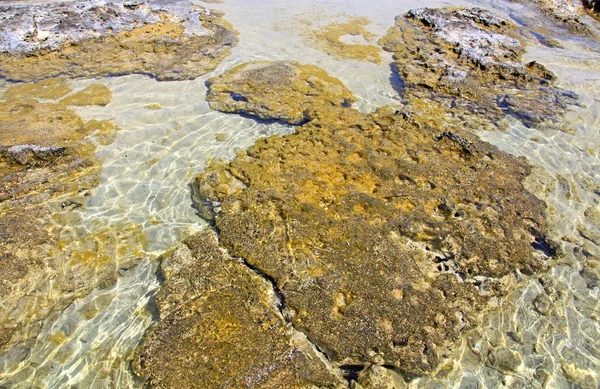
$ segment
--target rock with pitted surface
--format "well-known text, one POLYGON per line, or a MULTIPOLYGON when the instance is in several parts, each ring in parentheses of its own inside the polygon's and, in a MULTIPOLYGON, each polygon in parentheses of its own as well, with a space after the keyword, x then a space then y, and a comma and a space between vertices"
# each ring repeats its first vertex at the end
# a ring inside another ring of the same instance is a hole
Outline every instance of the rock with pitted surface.
POLYGON ((354 96, 339 80, 330 76, 321 69, 312 65, 302 65, 296 62, 289 61, 243 63, 220 76, 209 80, 210 86, 207 100, 212 108, 224 112, 243 113, 252 115, 262 119, 270 119, 274 118, 293 124, 302 124, 312 119, 319 111, 328 106, 337 107, 348 105, 356 101, 354 96))
POLYGON ((342 376, 326 362, 301 334, 295 334, 278 309, 278 298, 268 281, 219 247, 214 233, 206 231, 187 238, 173 253, 162 261, 161 268, 165 281, 157 297, 160 320, 150 331, 134 362, 134 372, 152 388, 291 388, 341 388, 345 386, 342 376))
POLYGON ((237 38, 233 30, 218 12, 214 12, 185 0, 172 2, 160 0, 134 1, 110 1, 94 0, 30 5, 16 5, 0 6, 0 29, 4 32, 0 38, 0 77, 15 81, 35 81, 62 75, 73 77, 95 77, 138 73, 151 75, 160 80, 192 79, 214 69, 229 53, 229 49, 237 43, 237 38))
POLYGON ((475 115, 484 116, 491 122, 497 122, 506 114, 512 115, 527 125, 561 127, 560 114, 565 112, 569 106, 577 102, 577 94, 553 87, 555 76, 542 65, 536 62, 522 63, 521 56, 524 52, 524 47, 515 34, 516 27, 508 22, 495 16, 488 11, 476 8, 468 9, 434 9, 424 8, 409 11, 406 15, 396 17, 395 25, 380 42, 384 48, 394 54, 394 68, 403 79, 407 87, 404 96, 406 100, 427 98, 438 102, 446 107, 459 107, 468 118, 475 115))
MULTIPOLYGON (((290 136, 262 139, 232 162, 216 162, 197 178, 195 198, 202 215, 213 218, 220 235, 220 244, 274 281, 281 293, 294 327, 303 333, 337 365, 387 365, 416 374, 434 371, 463 331, 477 322, 477 314, 490 298, 504 294, 515 269, 529 275, 545 268, 545 255, 533 247, 546 247, 545 205, 522 186, 531 169, 526 161, 504 153, 458 128, 448 131, 414 122, 408 112, 396 112, 386 107, 368 116, 351 108, 328 104, 312 106, 311 120, 290 136)), ((261 117, 288 120, 267 92, 261 117)), ((243 84, 239 90, 231 89, 229 93, 245 93, 247 100, 260 104, 262 94, 250 94, 243 84)), ((227 80, 236 76, 226 73, 222 77, 227 80)))
MULTIPOLYGON (((576 35, 589 36, 594 36, 594 34, 581 18, 581 6, 570 0, 510 0, 510 1, 522 3, 532 3, 543 13, 550 18, 550 20, 558 23, 564 26, 572 33, 576 35)), ((583 5, 593 10, 595 0, 584 0, 583 5)))

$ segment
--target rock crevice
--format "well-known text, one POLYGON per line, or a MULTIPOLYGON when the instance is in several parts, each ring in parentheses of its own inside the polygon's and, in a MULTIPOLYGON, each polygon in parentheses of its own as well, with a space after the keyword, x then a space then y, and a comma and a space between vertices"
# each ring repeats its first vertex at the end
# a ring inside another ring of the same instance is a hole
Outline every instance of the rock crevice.
MULTIPOLYGON (((509 156, 458 127, 438 128, 414 121, 410 111, 395 111, 387 106, 367 116, 343 103, 352 99, 341 83, 319 71, 303 72, 302 65, 289 62, 260 62, 239 66, 210 81, 209 101, 215 108, 294 123, 302 117, 305 121, 292 136, 264 138, 229 163, 215 162, 194 181, 194 200, 202 216, 212 220, 219 235, 219 245, 228 251, 228 258, 243 258, 238 264, 281 294, 285 306, 273 307, 284 325, 303 334, 328 360, 355 386, 370 380, 369 365, 383 366, 412 374, 430 374, 439 368, 465 330, 476 325, 491 300, 504 295, 518 273, 534 274, 546 268, 547 252, 534 248, 538 238, 545 241, 545 205, 522 186, 531 169, 525 160, 509 156), (280 90, 266 87, 271 84, 284 86, 280 90)), ((153 378, 144 372, 157 370, 166 360, 153 350, 165 350, 180 342, 180 335, 162 336, 171 323, 161 319, 142 348, 144 355, 157 355, 140 373, 153 387, 153 378)), ((199 273, 181 275, 184 284, 214 277, 199 273)), ((185 356, 213 343, 200 339, 195 346, 181 351, 185 356)))

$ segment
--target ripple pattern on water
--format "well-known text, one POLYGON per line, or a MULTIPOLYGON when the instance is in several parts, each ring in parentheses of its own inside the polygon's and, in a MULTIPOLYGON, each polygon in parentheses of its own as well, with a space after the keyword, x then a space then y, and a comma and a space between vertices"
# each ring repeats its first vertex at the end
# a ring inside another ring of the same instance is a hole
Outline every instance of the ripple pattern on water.
MULTIPOLYGON (((260 137, 293 132, 292 128, 276 123, 260 123, 244 117, 211 111, 205 100, 207 79, 246 61, 288 59, 316 65, 343 81, 359 100, 355 107, 366 113, 383 104, 399 105, 398 93, 390 81, 390 56, 384 52, 382 64, 335 60, 319 50, 306 46, 293 23, 297 15, 315 12, 331 15, 365 16, 373 22, 368 29, 380 37, 393 23, 393 17, 415 6, 414 2, 385 0, 371 5, 357 0, 343 2, 314 0, 286 4, 275 0, 229 0, 213 7, 226 10, 227 18, 241 34, 239 44, 213 74, 183 82, 158 82, 143 76, 71 81, 78 89, 97 82, 109 86, 114 100, 106 107, 76 108, 84 119, 110 119, 123 129, 111 145, 98 147, 98 156, 104 164, 100 184, 79 214, 83 229, 92 231, 126 221, 143 226, 149 241, 148 252, 142 263, 72 304, 53 323, 46 323, 36 343, 0 357, 0 384, 13 388, 111 387, 120 388, 138 386, 129 372, 128 358, 152 320, 151 306, 158 283, 155 258, 187 234, 205 226, 192 209, 189 184, 211 158, 229 159, 260 137)), ((546 170, 532 178, 532 191, 549 202, 556 237, 565 254, 553 270, 528 282, 505 301, 497 302, 502 308, 489 315, 483 328, 470 333, 464 340, 448 373, 434 378, 404 379, 398 385, 411 388, 530 387, 590 387, 600 384, 600 324, 599 285, 591 278, 590 261, 600 258, 599 242, 593 240, 600 228, 585 212, 599 205, 600 188, 600 56, 598 47, 583 38, 561 37, 562 48, 549 48, 527 33, 528 59, 536 59, 556 73, 563 88, 575 90, 581 95, 582 107, 571 112, 566 119, 578 129, 574 135, 558 132, 543 132, 514 123, 507 132, 481 132, 480 137, 508 152, 525 157, 546 170), (519 353, 523 362, 516 371, 503 371, 489 361, 489 350, 503 346, 519 353)), ((534 19, 528 6, 496 0, 461 1, 452 2, 453 6, 479 5, 505 15, 519 15, 525 21, 534 19)), ((450 5, 444 1, 428 0, 417 5, 433 7, 450 5)))

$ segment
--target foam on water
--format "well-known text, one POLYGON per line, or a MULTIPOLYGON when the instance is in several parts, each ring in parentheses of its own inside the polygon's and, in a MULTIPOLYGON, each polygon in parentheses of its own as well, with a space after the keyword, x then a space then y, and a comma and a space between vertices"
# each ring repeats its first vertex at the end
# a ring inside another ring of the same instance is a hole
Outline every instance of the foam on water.
MULTIPOLYGON (((114 100, 106 107, 76 108, 84 119, 110 119, 122 128, 112 145, 98 147, 98 156, 103 164, 100 184, 79 214, 82 226, 91 231, 127 221, 142 226, 149 240, 148 253, 139 266, 124 272, 116 282, 103 285, 70 306, 52 324, 45 326, 32 350, 16 350, 4 358, 0 382, 13 388, 108 387, 135 387, 139 385, 129 372, 128 359, 152 320, 152 302, 160 281, 156 277, 156 257, 192 231, 206 227, 191 206, 189 183, 211 158, 234 158, 236 151, 249 147, 259 137, 293 132, 293 128, 275 123, 261 123, 244 117, 212 111, 205 100, 207 79, 246 61, 288 59, 316 65, 343 81, 359 100, 354 106, 365 113, 385 104, 400 104, 390 67, 391 55, 382 52, 382 64, 336 59, 306 43, 298 17, 315 17, 315 21, 364 15, 373 22, 367 28, 379 37, 394 23, 394 17, 416 6, 413 1, 382 1, 370 6, 359 0, 305 1, 300 2, 228 0, 212 7, 224 10, 227 18, 240 33, 240 43, 215 72, 192 81, 160 82, 141 76, 71 81, 77 89, 98 82, 110 87, 114 100)), ((555 238, 562 242, 563 258, 548 274, 527 282, 486 319, 486 326, 469 334, 457 350, 455 368, 445 377, 411 379, 408 387, 540 387, 541 375, 546 374, 548 387, 567 387, 566 378, 600 382, 600 324, 599 289, 583 276, 588 253, 598 258, 598 247, 581 236, 581 229, 597 229, 584 214, 587 209, 598 206, 600 179, 599 149, 600 133, 600 50, 580 38, 563 39, 563 49, 548 49, 532 36, 526 36, 529 59, 536 59, 556 73, 563 87, 580 93, 582 106, 569 113, 568 120, 577 130, 574 135, 561 132, 543 132, 514 123, 506 132, 481 132, 480 137, 510 153, 527 157, 533 164, 546 169, 532 178, 532 192, 549 202, 555 238), (520 353, 524 365, 516 372, 501 372, 486 359, 485 349, 504 345, 520 353), (552 301, 547 312, 539 307, 542 294, 552 301)), ((417 6, 483 6, 506 16, 517 14, 525 21, 536 17, 523 5, 496 1, 452 2, 425 0, 417 6)))

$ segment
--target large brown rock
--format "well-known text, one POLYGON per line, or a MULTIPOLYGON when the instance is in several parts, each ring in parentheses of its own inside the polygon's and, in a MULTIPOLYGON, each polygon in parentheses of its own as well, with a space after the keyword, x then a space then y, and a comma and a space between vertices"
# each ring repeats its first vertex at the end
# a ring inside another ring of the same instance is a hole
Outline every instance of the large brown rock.
POLYGON ((497 122, 506 114, 513 116, 529 126, 543 126, 563 129, 560 117, 578 98, 576 94, 552 86, 555 76, 542 65, 536 62, 522 63, 521 58, 524 48, 517 35, 515 26, 482 9, 434 9, 424 8, 409 11, 406 15, 398 16, 395 25, 380 42, 383 47, 394 54, 394 69, 402 78, 406 86, 404 96, 406 100, 426 98, 433 100, 448 108, 456 106, 455 112, 468 118, 466 122, 477 116, 482 117, 491 122, 497 122))
MULTIPOLYGON (((280 290, 294 327, 302 332, 337 365, 388 365, 417 374, 435 370, 464 329, 477 323, 477 314, 491 297, 503 295, 513 272, 534 273, 545 268, 544 254, 533 247, 552 251, 545 242, 545 204, 526 191, 522 183, 531 170, 525 160, 510 156, 458 128, 448 132, 412 121, 409 114, 385 108, 371 115, 364 115, 353 109, 328 104, 313 107, 312 121, 298 128, 294 135, 263 139, 231 163, 215 163, 196 179, 196 199, 202 215, 214 218, 222 246, 271 278, 280 290)), ((282 120, 280 107, 267 105, 263 115, 282 120)), ((261 95, 246 96, 260 103, 261 95)))
POLYGON ((291 61, 283 61, 271 62, 270 61, 246 63, 233 68, 220 77, 209 79, 210 87, 207 99, 211 108, 225 112, 249 114, 264 119, 274 118, 293 124, 302 124, 314 118, 317 112, 328 106, 337 107, 348 105, 356 101, 351 92, 337 79, 330 76, 321 69, 312 65, 304 65, 291 61))
POLYGON ((174 80, 191 79, 213 70, 230 53, 229 49, 237 43, 237 37, 229 24, 222 19, 223 15, 185 1, 170 2, 153 0, 131 2, 125 1, 106 2, 95 0, 33 5, 18 5, 0 6, 0 28, 3 32, 0 42, 0 77, 16 81, 35 81, 62 75, 73 77, 95 77, 138 73, 150 75, 160 80, 174 80))
POLYGON ((269 282, 219 247, 214 233, 206 231, 188 238, 169 256, 162 260, 161 268, 165 281, 157 297, 160 320, 150 331, 134 363, 134 372, 152 388, 315 388, 342 388, 344 383, 340 374, 335 372, 300 334, 295 334, 278 310, 279 301, 269 282))

